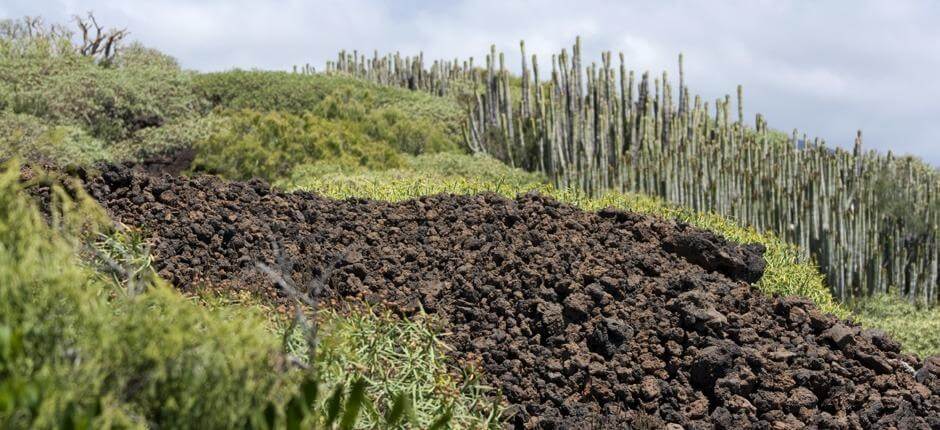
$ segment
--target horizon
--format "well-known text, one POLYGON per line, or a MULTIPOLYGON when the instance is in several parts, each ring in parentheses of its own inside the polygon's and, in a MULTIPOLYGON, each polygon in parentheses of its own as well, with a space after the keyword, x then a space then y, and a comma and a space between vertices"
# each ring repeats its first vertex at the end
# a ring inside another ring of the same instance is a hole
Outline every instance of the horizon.
POLYGON ((130 38, 176 58, 184 68, 204 72, 241 68, 290 71, 293 65, 309 64, 319 71, 342 50, 412 55, 423 51, 427 60, 475 57, 480 64, 492 44, 507 55, 507 66, 514 71, 520 70, 519 40, 525 40, 528 55, 536 54, 545 61, 561 49, 569 49, 578 34, 582 37, 584 65, 600 60, 600 51, 625 52, 629 69, 659 73, 664 70, 676 78, 678 53, 684 53, 687 85, 707 101, 735 93, 737 83, 743 85, 745 116, 751 124, 756 113, 761 112, 772 127, 789 134, 792 129, 825 140, 829 146, 852 148, 856 130, 862 130, 865 149, 918 156, 934 166, 940 166, 940 123, 940 84, 932 76, 940 67, 940 29, 930 23, 940 16, 940 5, 922 1, 806 4, 793 2, 674 3, 615 5, 592 1, 577 7, 560 2, 541 3, 468 0, 445 4, 413 0, 380 3, 372 0, 302 2, 290 0, 265 3, 209 1, 196 4, 179 0, 111 3, 102 1, 73 2, 68 0, 32 1, 15 0, 0 7, 0 20, 40 15, 49 23, 67 23, 72 15, 93 11, 104 26, 128 28, 130 38))

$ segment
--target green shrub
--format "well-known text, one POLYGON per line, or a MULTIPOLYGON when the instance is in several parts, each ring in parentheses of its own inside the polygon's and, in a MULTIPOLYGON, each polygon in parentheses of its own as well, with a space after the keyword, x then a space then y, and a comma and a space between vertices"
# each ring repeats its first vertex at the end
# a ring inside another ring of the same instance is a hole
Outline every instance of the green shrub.
POLYGON ((272 366, 280 345, 264 330, 261 317, 235 309, 207 310, 192 303, 161 282, 136 295, 107 283, 76 257, 75 225, 104 217, 85 202, 79 207, 63 196, 55 206, 64 208, 52 217, 56 230, 47 226, 20 189, 16 167, 0 173, 0 344, 6 341, 0 373, 0 428, 55 427, 73 420, 91 420, 91 427, 231 427, 245 424, 248 415, 289 388, 290 374, 272 366))
POLYGON ((99 161, 107 161, 113 158, 110 149, 100 140, 88 135, 83 129, 75 126, 63 126, 49 125, 39 118, 29 115, 0 111, 0 160, 15 157, 33 160, 49 161, 60 165, 71 164, 87 165, 99 161))
POLYGON ((411 118, 397 108, 388 107, 371 112, 365 122, 366 132, 375 139, 386 141, 394 148, 400 152, 413 155, 446 151, 453 151, 459 148, 455 140, 449 137, 437 127, 431 124, 430 120, 419 118, 411 118))
POLYGON ((10 42, 0 45, 0 93, 4 108, 13 112, 32 115, 57 125, 77 125, 85 129, 93 136, 110 143, 124 139, 140 129, 151 127, 194 113, 199 106, 192 92, 191 75, 181 70, 171 58, 152 50, 135 45, 118 55, 112 65, 107 67, 98 64, 91 58, 69 51, 59 52, 44 46, 48 43, 40 39, 16 43, 36 46, 29 49, 13 49, 10 42))
POLYGON ((364 132, 374 139, 385 141, 398 151, 412 155, 458 150, 459 146, 456 138, 447 134, 445 130, 438 124, 426 117, 406 115, 399 107, 389 106, 374 108, 373 93, 361 90, 357 91, 347 88, 329 94, 315 105, 312 112, 319 116, 333 120, 344 120, 359 124, 364 132))
MULTIPOLYGON (((444 354, 447 348, 439 338, 436 324, 426 315, 405 319, 361 305, 342 312, 324 308, 315 313, 309 306, 301 306, 303 318, 290 318, 286 308, 246 291, 217 291, 205 291, 198 296, 202 305, 211 308, 239 308, 267 316, 269 330, 283 340, 284 350, 294 359, 312 366, 322 389, 337 386, 350 387, 360 380, 367 383, 358 421, 354 428, 400 428, 387 425, 389 414, 399 402, 405 401, 402 422, 410 424, 405 428, 428 428, 430 424, 448 414, 452 428, 497 428, 502 407, 500 400, 473 369, 462 369, 444 354), (316 358, 311 357, 309 324, 312 318, 316 318, 316 358)), ((326 415, 329 390, 322 390, 312 410, 326 415)))
POLYGON ((359 129, 356 124, 341 120, 329 120, 310 114, 302 116, 276 112, 266 113, 244 110, 229 115, 221 126, 206 139, 196 144, 197 154, 194 164, 194 169, 220 173, 230 178, 247 179, 256 177, 271 180, 288 175, 295 165, 324 160, 340 165, 352 167, 361 166, 374 169, 384 169, 400 166, 401 159, 397 152, 383 142, 373 140, 359 129))
POLYGON ((385 411, 390 410, 398 394, 407 393, 412 396, 410 416, 414 428, 427 428, 445 412, 450 411, 452 425, 458 428, 498 428, 499 405, 491 398, 492 390, 486 387, 478 375, 472 372, 455 373, 455 368, 443 353, 447 348, 439 339, 426 317, 403 320, 388 314, 365 309, 346 315, 328 311, 319 330, 318 356, 316 362, 319 377, 331 383, 350 385, 359 377, 369 381, 368 396, 358 428, 379 428, 385 411))
POLYGON ((111 147, 110 151, 113 155, 115 160, 145 160, 153 156, 189 148, 194 148, 198 143, 207 139, 224 125, 224 117, 216 114, 210 114, 203 116, 195 116, 183 118, 161 126, 141 130, 135 133, 130 137, 111 147))
POLYGON ((398 88, 385 87, 348 77, 322 74, 306 75, 276 72, 234 70, 220 73, 201 74, 194 78, 195 92, 214 106, 229 109, 250 109, 262 111, 285 111, 299 115, 311 111, 321 116, 332 119, 339 118, 360 121, 376 110, 387 109, 401 114, 403 118, 415 121, 419 126, 434 129, 435 133, 448 140, 448 146, 456 147, 462 142, 461 127, 465 119, 465 112, 456 99, 439 97, 398 88))

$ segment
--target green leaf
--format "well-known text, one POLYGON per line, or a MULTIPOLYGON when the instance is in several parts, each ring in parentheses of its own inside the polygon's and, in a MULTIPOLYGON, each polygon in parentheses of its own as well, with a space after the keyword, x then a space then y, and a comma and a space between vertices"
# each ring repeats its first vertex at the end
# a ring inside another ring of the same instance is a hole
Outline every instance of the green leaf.
POLYGON ((277 417, 277 408, 273 402, 269 402, 266 407, 264 411, 264 421, 267 427, 265 428, 271 429, 275 428, 277 417))
POLYGON ((338 417, 341 408, 344 391, 344 386, 340 382, 335 388, 331 396, 327 401, 327 411, 326 424, 327 426, 332 425, 338 417))
POLYGON ((360 410, 365 400, 365 395, 366 383, 364 379, 359 378, 353 382, 348 399, 345 405, 345 410, 340 425, 340 429, 345 430, 352 430, 355 424, 360 410))
POLYGON ((443 429, 448 427, 453 415, 452 410, 448 409, 447 411, 431 424, 431 426, 427 429, 432 430, 438 430, 443 429))
POLYGON ((405 416, 406 410, 410 408, 411 399, 404 393, 399 393, 395 398, 391 408, 385 413, 385 423, 389 426, 394 426, 399 424, 405 416))
POLYGON ((291 399, 286 408, 286 428, 289 430, 300 430, 304 418, 306 413, 306 409, 303 404, 303 401, 297 396, 291 397, 291 399))
POLYGON ((319 384, 314 378, 310 377, 305 379, 300 388, 301 393, 303 396, 307 405, 314 405, 317 399, 318 393, 319 384))

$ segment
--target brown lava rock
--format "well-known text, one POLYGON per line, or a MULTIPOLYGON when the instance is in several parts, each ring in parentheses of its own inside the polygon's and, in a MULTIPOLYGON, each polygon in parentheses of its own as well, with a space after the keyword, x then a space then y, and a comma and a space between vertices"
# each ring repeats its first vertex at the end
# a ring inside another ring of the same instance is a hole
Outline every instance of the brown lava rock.
POLYGON ((265 182, 227 182, 211 177, 184 178, 152 175, 113 165, 85 186, 118 221, 140 227, 150 235, 160 274, 184 290, 199 281, 245 288, 270 282, 256 270, 256 261, 279 268, 301 286, 323 278, 323 288, 309 290, 329 299, 359 298, 372 302, 387 302, 406 315, 421 308, 440 317, 454 335, 448 337, 458 363, 477 358, 488 379, 502 390, 515 410, 508 423, 516 428, 620 428, 633 425, 695 429, 728 428, 940 428, 940 358, 922 365, 881 332, 867 331, 818 311, 808 300, 765 296, 748 284, 764 273, 763 247, 733 245, 711 233, 682 224, 615 210, 590 213, 533 193, 511 200, 491 194, 472 196, 439 195, 396 203, 356 199, 336 201, 308 193, 274 193, 265 182))

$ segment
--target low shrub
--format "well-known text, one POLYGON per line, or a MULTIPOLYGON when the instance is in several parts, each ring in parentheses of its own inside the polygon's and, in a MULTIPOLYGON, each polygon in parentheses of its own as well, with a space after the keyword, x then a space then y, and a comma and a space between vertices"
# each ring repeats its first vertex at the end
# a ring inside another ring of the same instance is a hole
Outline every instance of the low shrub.
POLYGON ((158 126, 166 122, 195 113, 198 105, 190 83, 191 75, 179 69, 171 59, 153 51, 140 47, 132 47, 118 56, 111 67, 100 66, 93 59, 73 53, 54 54, 37 50, 26 56, 0 50, 0 94, 4 94, 6 109, 16 113, 28 114, 57 125, 74 125, 82 127, 95 137, 108 142, 115 142, 126 138, 141 129, 158 126))
MULTIPOLYGON (((427 184, 427 195, 443 189, 464 190, 477 189, 484 190, 504 188, 513 189, 524 189, 543 186, 544 178, 537 174, 509 168, 494 158, 483 155, 469 155, 451 152, 445 152, 416 156, 404 156, 402 167, 378 171, 360 167, 351 168, 329 163, 307 163, 294 168, 290 177, 276 182, 279 187, 287 189, 305 188, 321 191, 328 190, 327 194, 348 194, 353 195, 357 193, 385 200, 402 200, 400 186, 411 185, 421 189, 427 184)), ((416 190, 403 195, 423 195, 416 190)))
POLYGON ((364 378, 369 384, 367 401, 362 410, 360 428, 379 428, 384 416, 401 393, 412 393, 409 418, 414 428, 428 428, 445 413, 450 415, 450 425, 459 428, 498 428, 500 407, 492 389, 485 386, 479 375, 468 369, 457 369, 443 353, 448 348, 442 343, 427 316, 404 320, 384 312, 360 309, 350 314, 327 312, 319 329, 318 355, 316 361, 318 376, 325 382, 350 385, 358 378, 364 378))
POLYGON ((68 125, 50 125, 45 121, 27 114, 17 114, 6 111, 0 111, 0 160, 16 157, 33 160, 47 161, 59 165, 75 164, 88 165, 98 161, 108 161, 113 159, 113 155, 109 147, 99 139, 92 137, 79 127, 68 125))
POLYGON ((183 118, 163 125, 138 131, 130 137, 111 147, 110 151, 115 161, 131 160, 135 161, 144 160, 157 155, 166 154, 178 150, 196 147, 198 143, 206 140, 225 125, 225 117, 214 113, 203 116, 195 116, 183 118))
POLYGON ((465 119, 464 110, 456 99, 435 96, 403 89, 380 86, 349 77, 323 74, 304 75, 281 72, 232 70, 232 71, 197 75, 194 79, 195 93, 215 107, 230 109, 250 109, 262 111, 283 111, 299 115, 309 112, 328 118, 339 118, 362 121, 371 113, 382 109, 400 114, 401 120, 414 121, 416 127, 429 129, 447 140, 448 146, 457 147, 462 141, 461 127, 465 119))
POLYGON ((355 167, 360 166, 372 169, 386 169, 400 166, 402 162, 397 152, 384 142, 374 140, 360 130, 356 124, 341 120, 329 120, 310 114, 301 116, 277 112, 264 113, 248 110, 243 110, 228 115, 219 127, 206 139, 196 143, 197 155, 193 165, 194 169, 218 173, 237 179, 263 178, 270 181, 290 174, 294 166, 319 161, 326 161, 342 166, 355 167))
POLYGON ((231 309, 208 310, 197 306, 159 281, 137 295, 112 284, 77 257, 80 247, 78 221, 85 228, 93 228, 105 219, 103 212, 84 199, 72 200, 60 191, 52 191, 58 197, 50 228, 21 190, 17 168, 3 168, 0 179, 0 363, 0 428, 46 428, 78 423, 94 428, 125 427, 231 427, 244 425, 253 412, 292 390, 291 373, 272 366, 280 347, 264 329, 259 316, 231 309))

